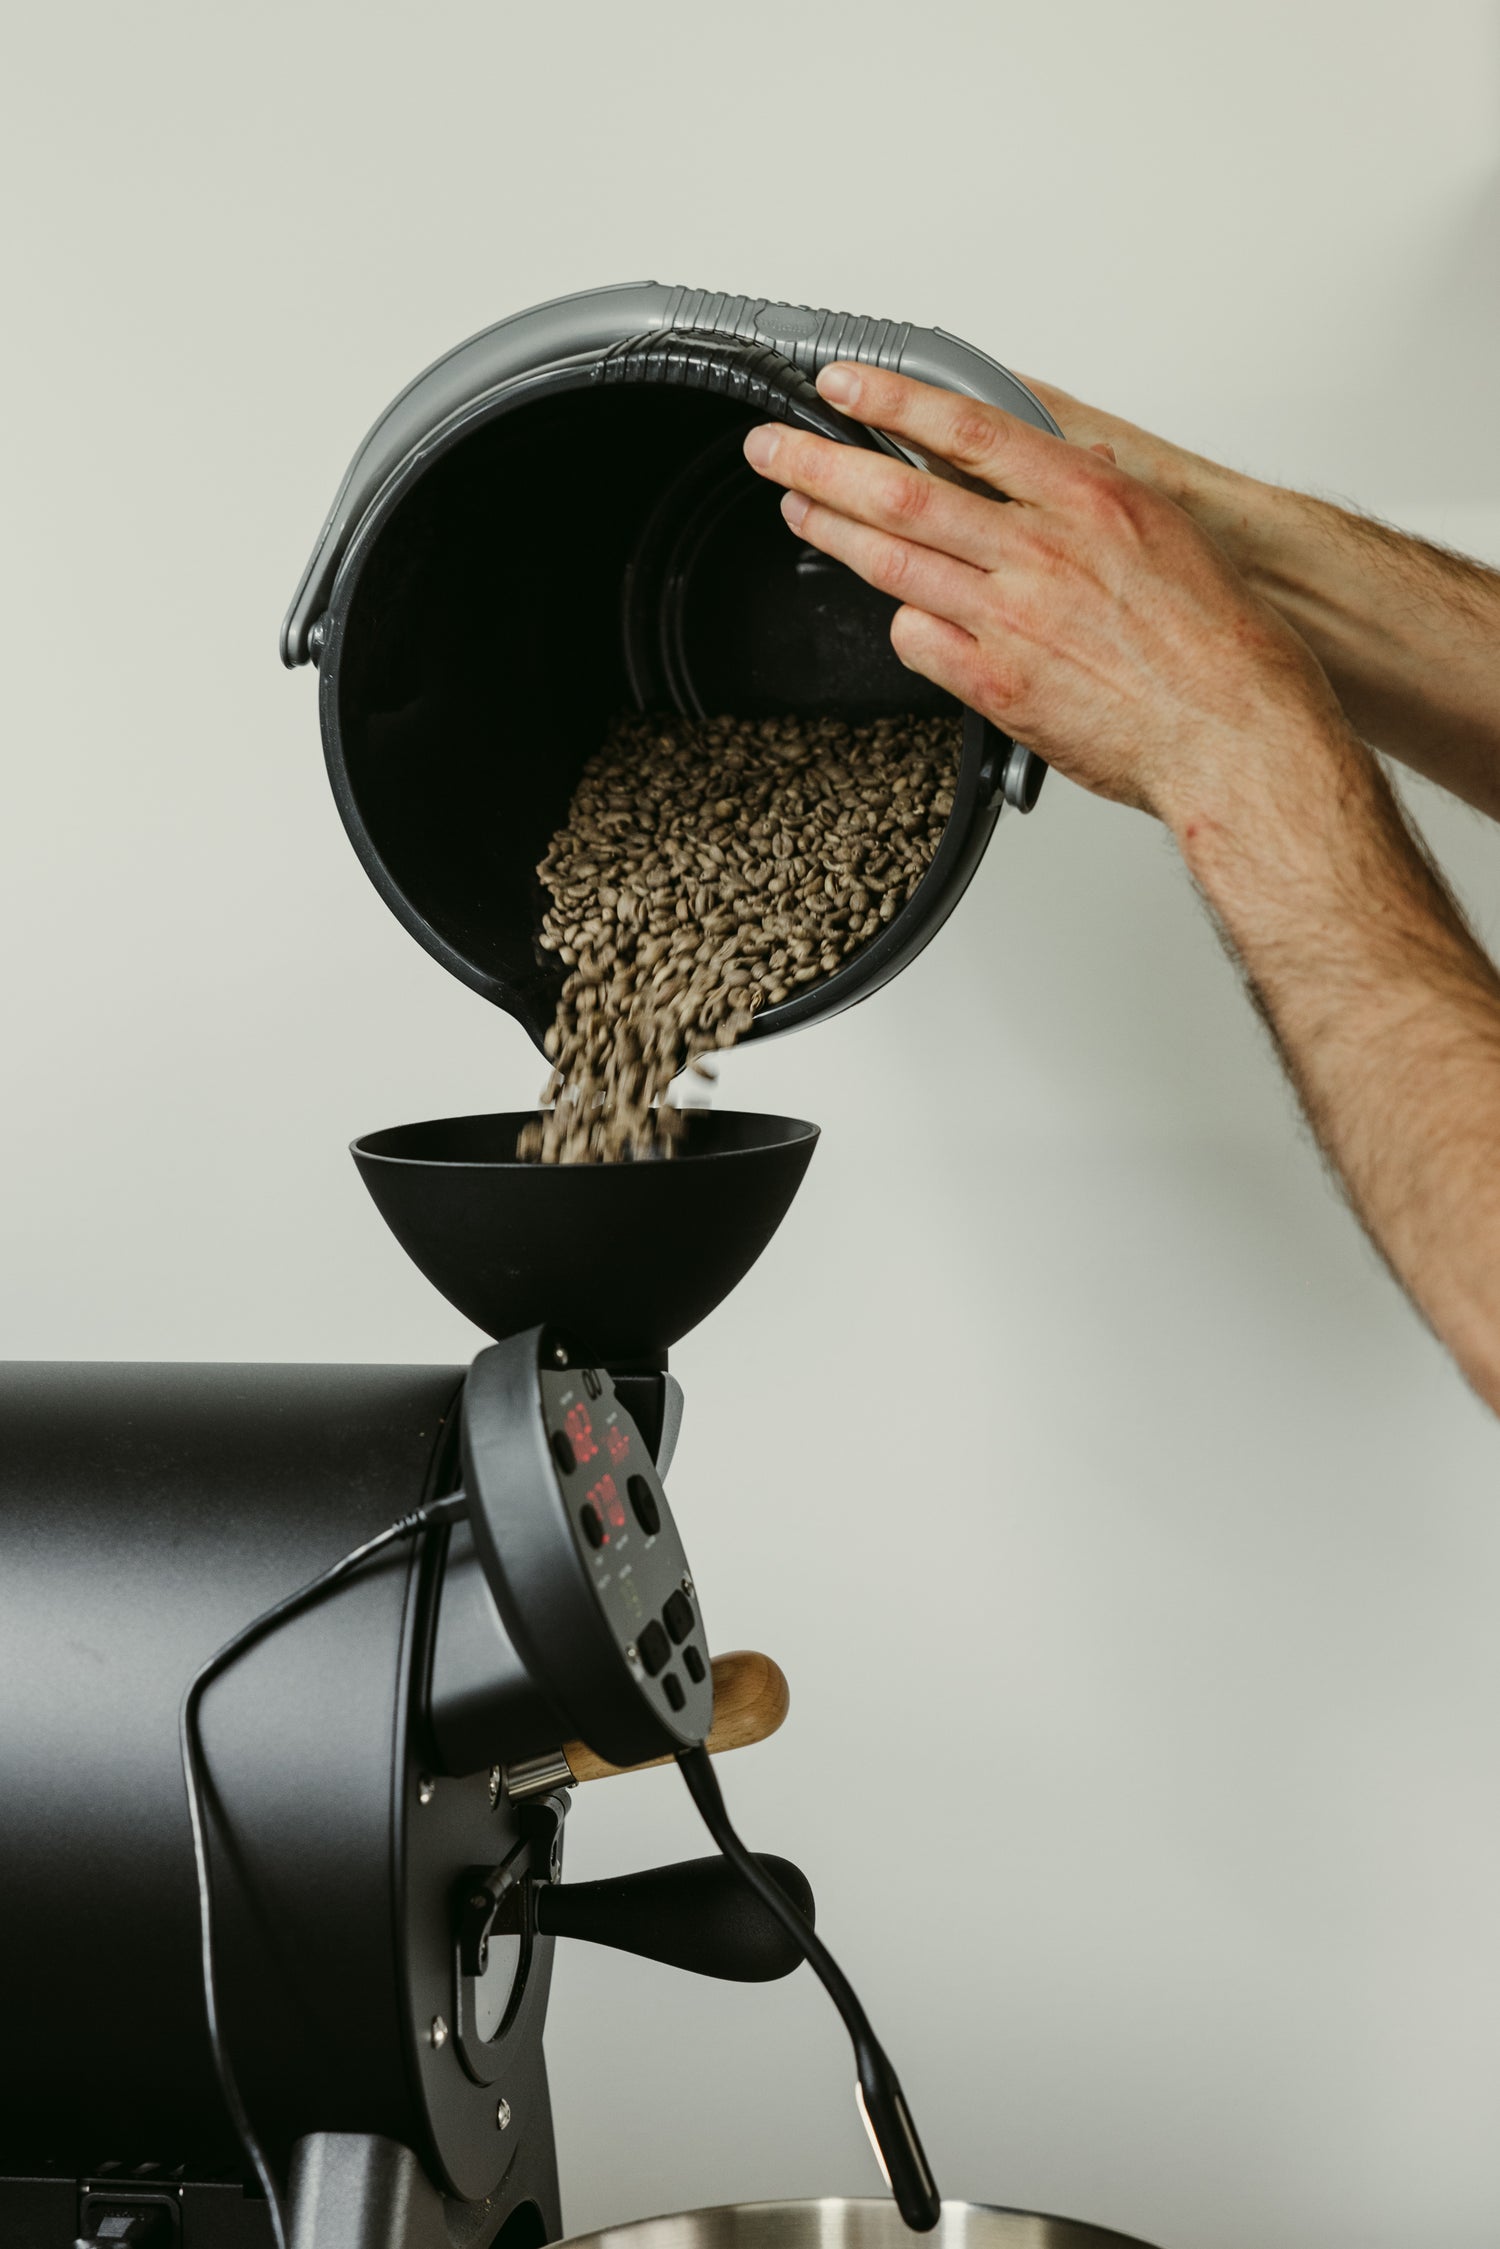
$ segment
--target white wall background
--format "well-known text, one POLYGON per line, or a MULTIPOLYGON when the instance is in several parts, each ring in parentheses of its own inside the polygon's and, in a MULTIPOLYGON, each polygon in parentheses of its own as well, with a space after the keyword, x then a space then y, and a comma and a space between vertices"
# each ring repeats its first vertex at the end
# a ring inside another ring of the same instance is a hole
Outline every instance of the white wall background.
MULTIPOLYGON (((520 1034, 415 949, 359 873, 323 783, 311 678, 278 668, 276 626, 346 456, 385 400, 434 354, 512 308, 589 283, 648 275, 932 322, 1258 471, 1336 492, 1499 559, 1500 12, 1487 0, 1088 0, 762 5, 156 5, 16 10, 0 75, 6 279, 0 1050, 0 1350, 14 1355, 455 1359, 479 1345, 383 1236, 343 1148, 363 1128, 531 1099, 539 1067, 520 1034)), ((1500 1442, 1325 1184, 1266 1046, 1165 842, 1145 821, 1053 782, 1034 821, 1005 825, 961 914, 897 987, 829 1028, 737 1057, 725 1097, 817 1117, 826 1133, 802 1200, 760 1270, 677 1356, 690 1412, 675 1482, 719 1643, 770 1647, 795 1685, 788 1730, 725 1773, 749 1834, 802 1860, 905 2077, 948 2192, 1091 2216, 1175 2249, 1477 2249, 1500 2232, 1500 1442)), ((736 2197, 868 2188, 840 2033, 810 1980, 743 1992, 583 1950, 561 1966, 551 2049, 570 2223, 736 2197)), ((691 1813, 670 1774, 585 1796, 574 1821, 573 1871, 611 1871, 697 1848, 691 1813)), ((1500 835, 1424 792, 1420 812, 1482 923, 1500 936, 1500 835)))

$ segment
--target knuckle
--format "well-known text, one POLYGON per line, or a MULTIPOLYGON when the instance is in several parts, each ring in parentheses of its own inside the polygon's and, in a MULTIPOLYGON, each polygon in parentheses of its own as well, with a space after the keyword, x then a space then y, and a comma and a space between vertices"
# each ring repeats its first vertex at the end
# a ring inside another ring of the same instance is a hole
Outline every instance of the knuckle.
POLYGON ((950 426, 952 457, 962 465, 971 465, 988 459, 996 452, 998 426, 993 415, 979 402, 965 402, 954 410, 950 426))
POLYGON ((1102 470, 1088 473, 1080 489, 1079 501, 1095 528, 1121 537, 1135 535, 1141 531, 1150 512, 1151 495, 1125 477, 1102 470))
POLYGON ((987 710, 1003 715, 1012 714, 1024 698, 1025 682, 1021 665, 1014 658, 990 651, 985 657, 980 668, 979 683, 987 710))
POLYGON ((882 540, 873 559, 872 579, 880 590, 892 595, 900 595, 910 579, 912 558, 910 550, 901 540, 882 540))
POLYGON ((896 470, 890 477, 887 488, 887 506, 890 517, 904 524, 919 523, 929 512, 932 497, 931 480, 909 470, 896 470))

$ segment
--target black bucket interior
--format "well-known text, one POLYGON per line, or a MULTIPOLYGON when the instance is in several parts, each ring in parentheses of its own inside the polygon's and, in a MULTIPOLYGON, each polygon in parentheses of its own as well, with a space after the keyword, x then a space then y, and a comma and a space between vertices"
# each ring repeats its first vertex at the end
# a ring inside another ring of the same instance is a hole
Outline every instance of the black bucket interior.
POLYGON ((757 716, 794 711, 852 719, 959 706, 899 666, 888 641, 894 603, 793 537, 779 513, 778 492, 751 473, 738 448, 757 416, 726 395, 661 386, 612 387, 578 381, 480 421, 415 477, 350 558, 335 593, 325 654, 325 731, 336 794, 365 863, 397 911, 460 975, 516 1014, 537 1039, 553 1015, 561 967, 535 949, 543 902, 534 868, 565 812, 577 776, 618 710, 639 707, 757 716))

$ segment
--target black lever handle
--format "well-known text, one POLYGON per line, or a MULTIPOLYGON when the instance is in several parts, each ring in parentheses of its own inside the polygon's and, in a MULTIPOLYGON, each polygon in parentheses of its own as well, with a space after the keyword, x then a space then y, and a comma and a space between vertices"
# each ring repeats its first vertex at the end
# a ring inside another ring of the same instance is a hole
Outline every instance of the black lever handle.
MULTIPOLYGON (((644 1956, 694 1973, 747 1982, 769 1981, 785 1976, 801 1963, 802 1954, 770 1911, 723 1858, 716 1855, 599 1882, 561 1885, 541 1884, 534 1891, 535 1928, 542 1934, 580 1939, 644 1956)), ((811 1926, 815 1911, 814 1895, 800 1869, 780 1857, 758 1854, 760 1866, 811 1926)))

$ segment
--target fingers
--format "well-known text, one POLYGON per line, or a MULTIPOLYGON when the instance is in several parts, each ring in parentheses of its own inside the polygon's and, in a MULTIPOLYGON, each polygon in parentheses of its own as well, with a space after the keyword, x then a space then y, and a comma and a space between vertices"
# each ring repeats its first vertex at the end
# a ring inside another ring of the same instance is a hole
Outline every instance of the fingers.
POLYGON ((878 590, 965 626, 982 618, 986 573, 961 560, 855 520, 798 492, 787 492, 781 504, 785 519, 804 541, 843 562, 878 590))
POLYGON ((891 433, 964 469, 1012 499, 1044 506, 1077 490, 1080 476, 1089 473, 1064 440, 1029 425, 991 405, 878 368, 837 361, 822 370, 816 381, 820 394, 855 419, 891 433))
POLYGON ((952 622, 912 606, 903 606, 892 620, 890 638, 897 657, 906 668, 916 671, 966 704, 977 708, 980 673, 980 649, 975 637, 952 622))
POLYGON ((993 497, 972 492, 888 457, 778 424, 768 424, 751 431, 745 440, 745 457, 759 474, 822 503, 847 516, 982 568, 996 560, 1001 511, 993 497))

